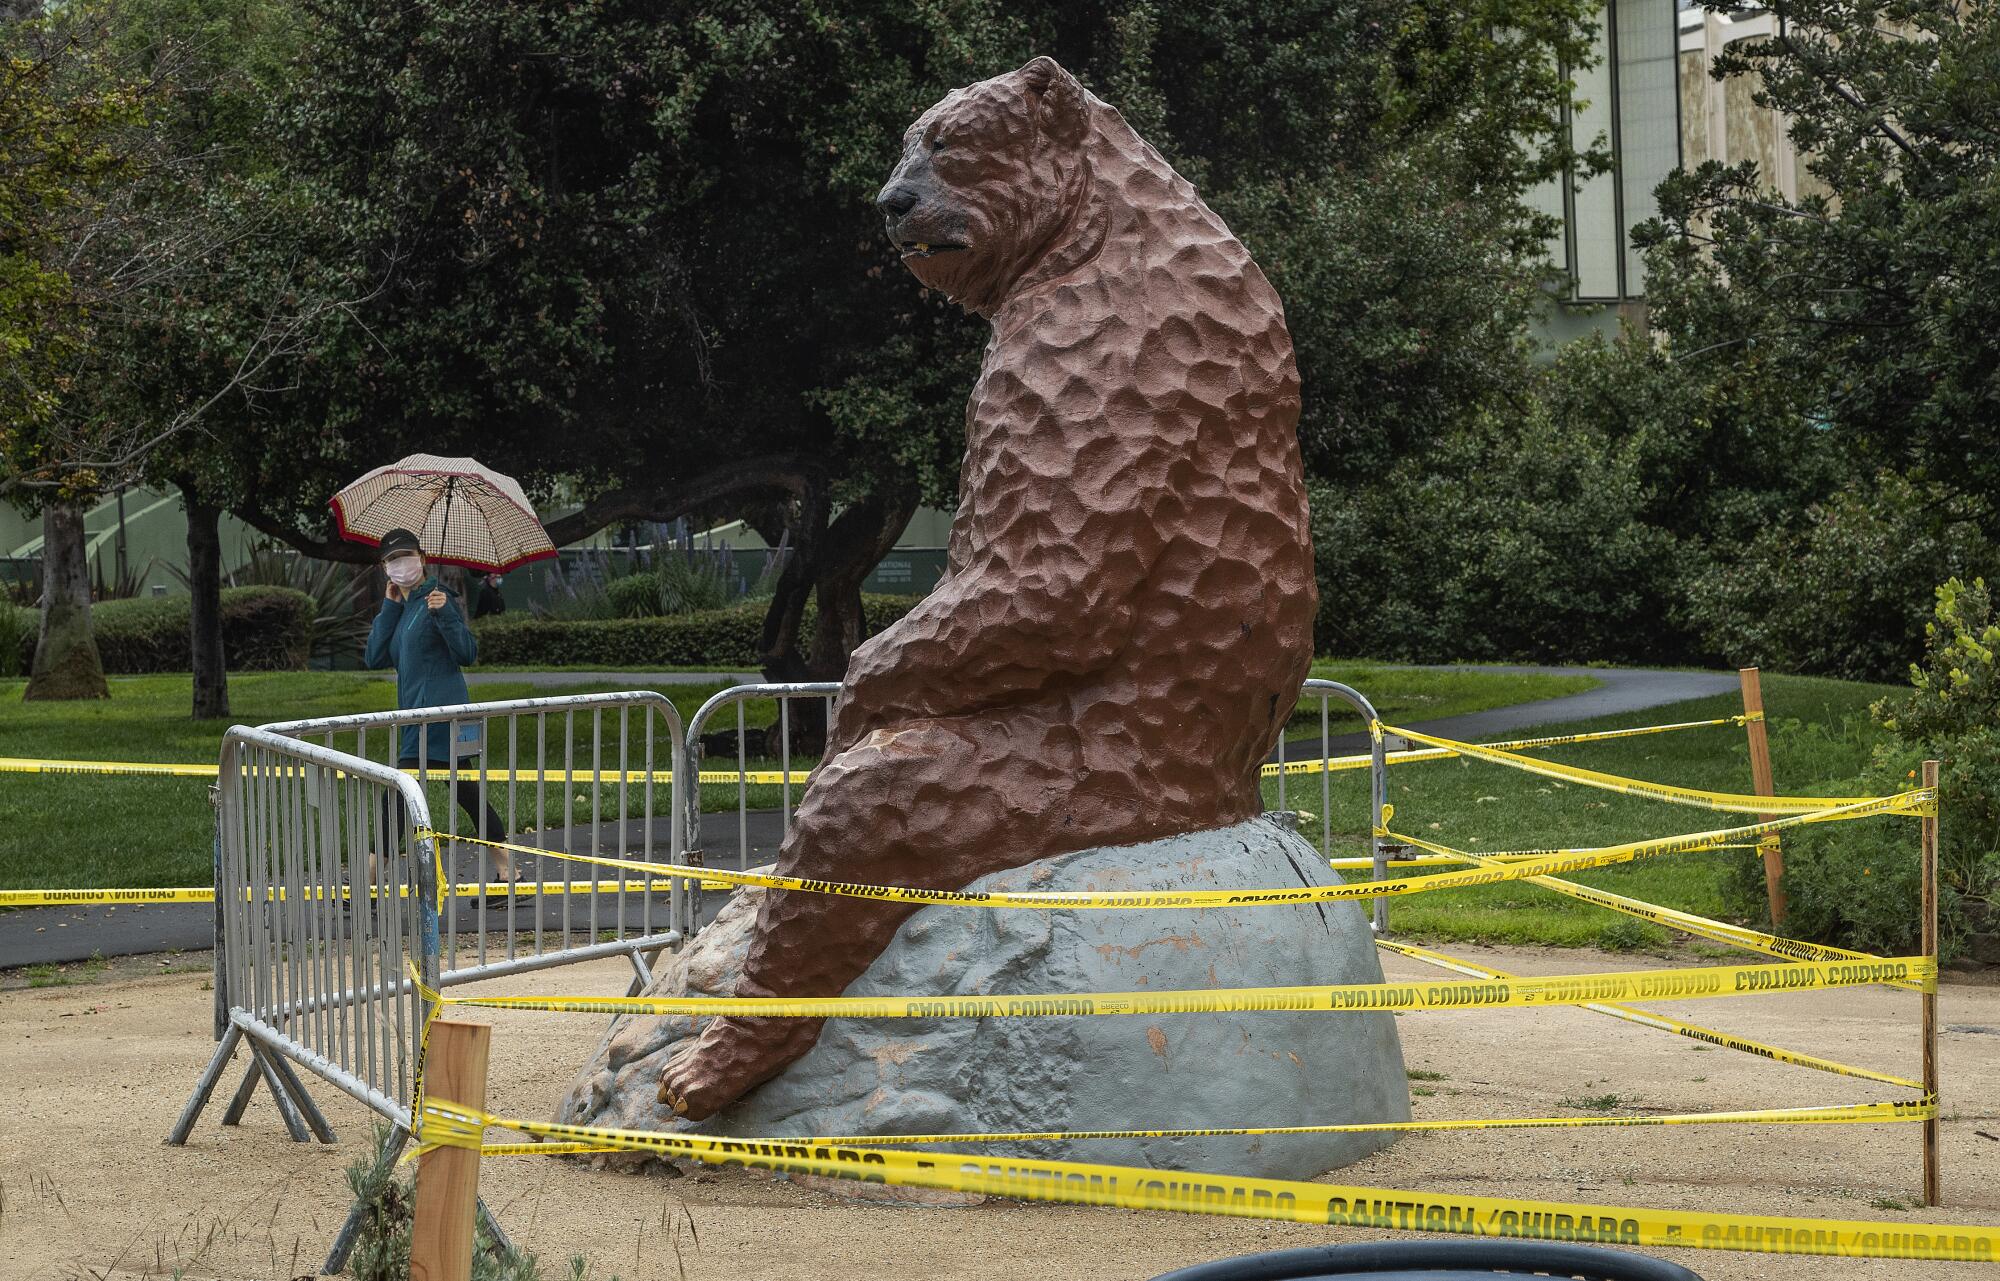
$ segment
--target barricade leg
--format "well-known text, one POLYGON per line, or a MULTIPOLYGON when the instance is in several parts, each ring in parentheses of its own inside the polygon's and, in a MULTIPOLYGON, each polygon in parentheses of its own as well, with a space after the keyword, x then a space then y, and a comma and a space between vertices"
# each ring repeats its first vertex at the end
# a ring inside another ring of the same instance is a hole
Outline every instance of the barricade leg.
POLYGON ((626 954, 635 972, 635 976, 627 991, 627 996, 636 996, 642 994, 652 983, 652 975, 646 959, 637 948, 626 954))
POLYGON ((223 1126, 235 1126, 239 1124, 253 1095, 256 1086, 262 1078, 263 1065, 252 1051, 244 1074, 235 1091, 221 1121, 223 1126))
POLYGON ((270 1065, 276 1072, 288 1095, 296 1105, 314 1136, 323 1144, 334 1144, 337 1140, 334 1132, 296 1072, 285 1057, 268 1051, 264 1053, 270 1065))
MULTIPOLYGON (((311 1141, 308 1129, 300 1112, 283 1083, 271 1052, 252 1039, 249 1044, 255 1067, 265 1083, 293 1141, 303 1143, 311 1141)), ((238 1092, 246 1104, 250 1089, 238 1092)))
POLYGON ((204 1109, 243 1036, 241 1030, 232 1023, 227 1025, 207 1066, 204 1070, 166 1141, 169 1145, 178 1146, 185 1144, 193 1126, 204 1109))

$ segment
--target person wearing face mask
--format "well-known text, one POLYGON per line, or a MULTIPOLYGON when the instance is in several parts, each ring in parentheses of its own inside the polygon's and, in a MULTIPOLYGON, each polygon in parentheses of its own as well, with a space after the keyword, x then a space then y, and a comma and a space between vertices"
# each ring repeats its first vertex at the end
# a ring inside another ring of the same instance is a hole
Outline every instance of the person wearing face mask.
MULTIPOLYGON (((390 584, 366 643, 365 662, 369 669, 395 668, 399 709, 409 709, 461 704, 471 701, 461 668, 476 661, 477 643, 457 599, 430 570, 415 535, 402 528, 386 532, 377 551, 390 584)), ((414 770, 422 760, 433 771, 448 771, 458 747, 451 724, 404 725, 399 744, 399 767, 414 770)), ((489 804, 483 804, 476 776, 467 776, 466 769, 476 766, 476 756, 457 757, 460 771, 454 790, 456 803, 479 825, 485 840, 505 841, 506 827, 489 804)), ((518 880, 508 850, 490 849, 498 879, 518 880)))

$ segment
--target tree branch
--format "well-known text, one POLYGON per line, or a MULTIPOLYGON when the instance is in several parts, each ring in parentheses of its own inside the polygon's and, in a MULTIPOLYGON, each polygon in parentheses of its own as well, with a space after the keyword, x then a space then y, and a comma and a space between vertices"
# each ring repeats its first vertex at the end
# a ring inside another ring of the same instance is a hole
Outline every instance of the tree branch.
POLYGON ((1798 63, 1826 88, 1869 119, 1871 127, 1899 149, 1911 160, 1921 163, 1923 158, 1913 145, 1888 121, 1886 115, 1873 109, 1852 89, 1841 81, 1835 73, 1820 66, 1815 58, 1797 41, 1792 38, 1782 12, 1777 27, 1777 42, 1791 53, 1798 63))
MULTIPOLYGON (((576 512, 547 523, 545 528, 557 548, 575 543, 620 520, 671 520, 715 502, 758 494, 781 493, 801 494, 820 477, 817 463, 797 455, 775 455, 767 458, 731 463, 680 481, 656 486, 618 488, 592 499, 576 512)), ((252 528, 311 557, 356 564, 371 563, 377 554, 372 546, 344 540, 319 538, 264 510, 253 495, 229 510, 252 528)))
POLYGON ((559 547, 581 540, 620 520, 670 520, 724 499, 777 494, 803 495, 824 469, 815 461, 802 455, 775 455, 726 464, 685 479, 659 485, 615 488, 590 500, 580 509, 544 525, 552 542, 559 547))
POLYGON ((303 554, 321 559, 352 564, 370 564, 376 559, 376 549, 372 546, 340 539, 322 540, 304 532, 263 510, 253 499, 233 505, 229 509, 233 515, 259 532, 282 542, 303 554))

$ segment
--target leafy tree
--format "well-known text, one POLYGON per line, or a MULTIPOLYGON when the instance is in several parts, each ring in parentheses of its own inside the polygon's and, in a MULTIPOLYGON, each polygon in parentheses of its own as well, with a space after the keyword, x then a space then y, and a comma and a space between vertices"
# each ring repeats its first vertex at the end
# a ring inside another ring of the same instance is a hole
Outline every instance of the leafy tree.
POLYGON ((1410 0, 1360 7, 1325 0, 1217 6, 963 2, 919 8, 864 0, 807 8, 761 0, 663 8, 627 0, 559 9, 520 0, 430 0, 386 9, 367 0, 312 0, 308 66, 285 110, 290 175, 326 214, 331 245, 384 285, 359 318, 315 354, 296 394, 258 423, 263 445, 236 454, 233 507, 252 523, 317 553, 356 556, 324 536, 324 498, 348 474, 410 448, 472 453, 550 494, 561 481, 579 484, 589 500, 550 528, 560 542, 625 519, 739 513, 796 548, 767 617, 766 660, 773 674, 839 676, 860 624, 858 585, 921 500, 947 502, 956 480, 964 402, 983 328, 917 287, 895 260, 871 203, 911 118, 950 88, 1049 52, 1128 112, 1234 224, 1294 304, 1294 334, 1310 389, 1304 435, 1318 470, 1348 477, 1440 437, 1522 366, 1520 330, 1544 230, 1517 197, 1566 160, 1555 124, 1569 87, 1561 68, 1584 60, 1590 0, 1491 0, 1439 9, 1410 0), (821 617, 811 654, 799 653, 797 622, 814 594, 821 617))
MULTIPOLYGON (((21 223, 16 258, 33 259, 60 290, 45 290, 40 343, 61 353, 61 377, 0 443, 8 463, 0 493, 45 508, 44 629, 29 697, 103 696, 107 692, 90 634, 80 505, 96 496, 172 466, 178 481, 201 448, 190 431, 241 403, 301 349, 301 337, 331 304, 286 285, 259 297, 241 286, 258 274, 259 250, 277 224, 269 203, 239 180, 249 150, 245 122, 262 110, 236 73, 259 49, 253 20, 284 12, 263 0, 102 0, 58 9, 11 25, 2 33, 24 52, 10 65, 59 69, 36 76, 55 96, 57 115, 98 123, 91 182, 76 189, 59 216, 21 223)), ((196 591, 197 638, 211 633, 216 682, 197 685, 197 712, 222 715, 217 594, 196 591)), ((31 377, 33 361, 15 361, 18 386, 31 377)))
POLYGON ((176 90, 152 126, 164 148, 182 159, 167 180, 153 183, 149 198, 181 208, 183 223, 225 249, 209 256, 202 269, 166 279, 106 342, 117 368, 103 398, 133 422, 172 423, 191 404, 201 404, 205 431, 173 434, 147 453, 142 465, 147 479, 179 489, 188 518, 188 584, 191 594, 192 715, 212 719, 229 714, 220 617, 222 573, 219 518, 231 494, 232 450, 257 434, 259 405, 293 384, 295 363, 331 321, 345 314, 349 284, 303 257, 317 213, 275 164, 275 134, 269 127, 269 103, 284 94, 304 30, 294 7, 279 0, 122 0, 119 41, 134 63, 152 73, 171 65, 176 90))
POLYGON ((1315 642, 1322 652, 1437 662, 1504 659, 1574 662, 1610 654, 1655 663, 1675 656, 1675 633, 1662 625, 1634 631, 1631 619, 1655 614, 1674 589, 1678 547, 1673 535, 1645 519, 1646 491, 1641 443, 1589 421, 1566 421, 1552 411, 1549 385, 1564 377, 1560 368, 1543 373, 1519 404, 1493 408, 1426 451, 1408 456, 1352 495, 1313 485, 1313 531, 1322 599, 1352 603, 1348 610, 1321 609, 1315 642))
POLYGON ((78 248, 116 228, 122 217, 116 194, 137 163, 136 148, 152 99, 151 87, 120 63, 111 49, 100 8, 81 3, 50 17, 33 6, 0 19, 0 363, 0 497, 42 510, 45 521, 42 625, 26 696, 33 698, 103 697, 109 693, 89 626, 90 595, 79 504, 98 487, 100 463, 115 460, 116 434, 66 411, 91 346, 96 312, 114 303, 127 284, 78 248))
POLYGON ((1705 652, 1734 662, 1862 680, 1891 680, 1907 671, 1911 656, 1921 651, 1933 598, 1932 581, 1940 573, 1970 579, 2000 575, 2000 551, 1982 530, 1992 519, 1977 500, 1937 484, 1916 484, 1893 471, 1855 481, 1807 508, 1802 522, 1772 525, 1751 539, 1736 558, 1703 557, 1700 571, 1684 580, 1689 616, 1705 652))
POLYGON ((2000 261, 1991 253, 2000 229, 1993 175, 2000 166, 2000 17, 1992 7, 1939 0, 1769 0, 1778 33, 1768 41, 1733 43, 1714 65, 1717 77, 1753 77, 1756 100, 1786 113, 1810 193, 1787 202, 1749 162, 1729 167, 1713 161, 1673 177, 1660 188, 1660 218, 1634 235, 1646 250, 1653 324, 1683 358, 1728 361, 1797 395, 1812 418, 1867 475, 1884 468, 1977 495, 1988 512, 2000 510, 2000 458, 1990 446, 2000 413, 2000 261))
POLYGON ((84 338, 75 282, 67 271, 66 252, 101 204, 104 192, 129 168, 131 157, 120 144, 145 115, 146 87, 111 64, 105 30, 96 13, 79 8, 54 21, 35 8, 0 16, 0 362, 0 452, 10 465, 0 476, 0 495, 14 496, 23 485, 22 473, 34 460, 26 434, 52 417, 64 391, 63 370, 84 338))

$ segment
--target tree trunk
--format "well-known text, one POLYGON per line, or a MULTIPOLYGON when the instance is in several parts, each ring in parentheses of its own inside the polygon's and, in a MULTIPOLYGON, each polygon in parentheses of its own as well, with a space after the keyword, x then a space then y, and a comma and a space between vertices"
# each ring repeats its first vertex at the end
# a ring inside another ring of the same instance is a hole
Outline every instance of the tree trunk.
POLYGON ((806 666, 814 680, 843 680, 851 654, 865 637, 865 619, 860 589, 863 581, 900 538, 916 508, 914 492, 904 491, 875 495, 844 510, 829 527, 818 562, 814 588, 818 614, 806 666))
POLYGON ((196 719, 219 719, 229 717, 230 713, 220 611, 221 573, 220 506, 201 502, 184 486, 181 496, 188 520, 187 543, 190 593, 190 647, 193 682, 191 716, 196 719))
MULTIPOLYGON (((808 502, 794 531, 798 550, 784 568, 766 618, 762 658, 767 681, 842 681, 852 652, 866 636, 860 584, 897 541, 916 508, 914 490, 897 490, 872 496, 843 510, 829 525, 824 510, 808 502), (818 609, 809 645, 800 643, 806 597, 811 596, 818 609)), ((824 703, 817 699, 797 702, 790 720, 793 752, 810 756, 823 749, 827 728, 824 703)))
POLYGON ((748 518, 762 537, 774 546, 785 543, 789 548, 768 606, 760 640, 760 659, 765 680, 776 683, 812 680, 798 642, 808 603, 811 599, 820 551, 826 535, 827 513, 823 489, 815 486, 795 504, 785 504, 782 508, 753 514, 748 518))
POLYGON ((43 512, 43 599, 41 627, 25 698, 33 700, 66 700, 109 697, 109 691, 91 626, 91 596, 82 510, 73 504, 52 502, 43 512))

